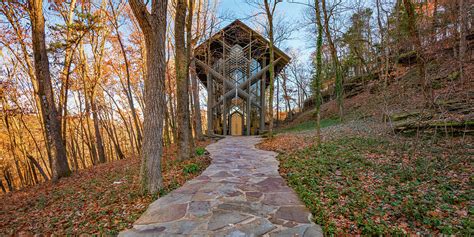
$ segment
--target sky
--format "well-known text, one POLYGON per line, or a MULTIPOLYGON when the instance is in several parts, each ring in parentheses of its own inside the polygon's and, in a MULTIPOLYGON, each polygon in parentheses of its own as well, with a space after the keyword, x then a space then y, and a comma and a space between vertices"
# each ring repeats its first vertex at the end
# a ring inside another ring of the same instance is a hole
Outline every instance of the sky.
MULTIPOLYGON (((221 0, 219 6, 219 15, 230 15, 236 18, 234 19, 230 19, 222 25, 224 26, 236 19, 242 20, 245 23, 252 27, 251 20, 247 20, 248 16, 255 14, 258 11, 254 7, 246 3, 246 0, 221 0)), ((284 42, 280 50, 286 51, 287 47, 298 49, 301 51, 303 60, 309 59, 312 50, 308 38, 307 29, 301 28, 293 33, 291 39, 284 42)), ((304 10, 308 7, 301 4, 291 3, 290 0, 284 0, 277 5, 277 9, 275 15, 281 15, 288 21, 292 23, 304 22, 304 10)), ((308 1, 306 0, 291 0, 291 1, 305 3, 308 1)))

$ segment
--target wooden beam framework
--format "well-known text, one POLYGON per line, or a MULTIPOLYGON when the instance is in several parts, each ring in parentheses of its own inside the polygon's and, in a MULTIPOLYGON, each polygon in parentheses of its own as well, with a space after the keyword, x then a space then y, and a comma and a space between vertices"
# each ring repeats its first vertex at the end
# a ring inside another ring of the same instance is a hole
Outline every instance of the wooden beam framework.
MULTIPOLYGON (((267 76, 270 68, 268 64, 268 41, 243 23, 239 21, 235 21, 220 31, 196 48, 195 61, 199 78, 206 88, 208 93, 207 104, 207 134, 236 135, 240 134, 247 135, 261 135, 265 128, 266 119, 265 115, 267 106, 265 102, 266 89, 269 81, 267 76), (234 113, 240 114, 242 119, 230 119, 234 113)), ((274 67, 276 74, 289 62, 290 58, 277 48, 275 56, 274 67)))

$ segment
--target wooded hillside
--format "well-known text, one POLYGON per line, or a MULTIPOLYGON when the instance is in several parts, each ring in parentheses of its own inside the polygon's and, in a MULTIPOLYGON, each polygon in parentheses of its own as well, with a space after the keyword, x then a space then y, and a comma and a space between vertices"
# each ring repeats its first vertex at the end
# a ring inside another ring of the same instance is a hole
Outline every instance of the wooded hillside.
MULTIPOLYGON (((207 88, 198 78, 194 53, 196 47, 237 18, 250 25, 268 41, 268 90, 263 89, 264 103, 268 104, 263 123, 266 129, 265 137, 315 129, 310 137, 277 137, 264 145, 266 149, 287 153, 285 165, 298 163, 305 153, 295 148, 311 149, 331 140, 332 134, 321 127, 368 120, 384 127, 378 134, 402 137, 403 142, 431 145, 425 138, 455 144, 443 146, 444 152, 462 147, 461 156, 472 153, 472 138, 474 131, 474 2, 467 0, 382 0, 360 1, 325 0, 235 0, 234 13, 222 10, 230 2, 213 0, 113 0, 65 1, 22 0, 0 2, 0 97, 1 101, 0 152, 0 199, 5 205, 0 212, 0 217, 30 203, 15 202, 14 198, 27 198, 24 193, 39 191, 43 194, 32 199, 37 210, 19 209, 18 221, 33 212, 50 223, 55 213, 43 211, 44 205, 49 205, 50 191, 65 188, 64 177, 73 187, 67 191, 73 193, 80 189, 73 179, 87 180, 88 176, 95 177, 101 172, 116 172, 113 167, 132 165, 131 175, 119 168, 124 176, 133 176, 132 188, 141 195, 125 202, 133 203, 138 199, 146 199, 146 206, 169 185, 172 175, 180 176, 177 186, 201 172, 210 161, 200 156, 211 139, 220 137, 207 131, 207 88), (274 52, 278 47, 291 57, 291 62, 276 75, 274 52), (187 177, 183 168, 195 163, 200 166, 187 177), (304 46, 294 44, 295 39, 305 42, 304 46)), ((449 232, 429 222, 403 229, 402 233, 439 233, 472 234, 472 220, 463 215, 467 205, 472 216, 472 197, 450 205, 449 232), (455 221, 461 217, 469 224, 460 224, 455 221), (464 211, 456 217, 455 211, 464 211)), ((56 231, 60 234, 99 233, 116 232, 131 225, 132 218, 104 229, 78 227, 78 223, 60 224, 39 228, 39 232, 56 233, 55 228, 71 228, 71 232, 56 231)), ((381 234, 385 231, 355 229, 351 233, 350 224, 333 225, 326 216, 316 220, 326 223, 326 233, 381 234)), ((472 186, 464 183, 467 175, 472 180, 472 156, 455 163, 440 162, 450 168, 466 164, 460 174, 464 182, 457 187, 464 196, 472 186)), ((373 145, 397 153, 388 160, 398 162, 397 143, 390 147, 368 140, 342 140, 350 147, 369 148, 373 145)), ((0 235, 23 230, 34 232, 34 226, 16 225, 12 219, 0 224, 0 235)), ((339 143, 324 150, 329 153, 334 148, 343 151, 339 143)), ((286 166, 282 174, 289 175, 294 167, 286 166)), ((115 181, 115 176, 111 179, 100 177, 106 183, 115 181)), ((134 218, 145 208, 135 208, 134 218)), ((107 215, 113 207, 97 215, 107 215)), ((415 165, 415 159, 405 163, 415 165)), ((317 164, 306 160, 308 166, 317 164)), ((433 174, 442 171, 438 166, 433 174)))

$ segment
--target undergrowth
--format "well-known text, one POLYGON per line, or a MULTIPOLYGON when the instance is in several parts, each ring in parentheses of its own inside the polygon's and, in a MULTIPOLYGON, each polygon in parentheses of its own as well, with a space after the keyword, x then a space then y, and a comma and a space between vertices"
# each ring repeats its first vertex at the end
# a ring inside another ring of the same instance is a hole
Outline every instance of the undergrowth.
MULTIPOLYGON (((316 122, 313 120, 308 120, 293 126, 287 127, 279 129, 275 132, 279 133, 296 132, 298 132, 305 131, 315 129, 316 127, 316 122)), ((332 126, 340 123, 340 119, 321 119, 320 124, 321 128, 332 126)))
POLYGON ((202 155, 180 162, 173 158, 174 152, 166 152, 163 161, 163 179, 164 187, 154 195, 144 194, 140 187, 140 159, 125 159, 104 164, 84 170, 77 171, 70 177, 62 179, 57 184, 47 183, 19 191, 8 193, 0 197, 0 236, 18 235, 20 232, 28 236, 34 234, 55 235, 79 235, 83 234, 104 235, 116 235, 121 231, 132 227, 132 223, 145 211, 150 203, 160 197, 181 186, 184 182, 197 176, 211 163, 209 157, 202 155))
MULTIPOLYGON (((423 144, 416 146, 409 142, 404 143, 363 137, 350 137, 324 143, 317 147, 311 147, 279 156, 280 164, 280 171, 312 212, 316 223, 321 224, 325 233, 330 235, 347 233, 368 235, 389 233, 393 234, 410 233, 419 233, 423 234, 434 233, 465 235, 474 235, 474 223, 471 217, 474 213, 472 184, 472 155, 465 151, 473 148, 465 144, 459 144, 455 147, 446 148, 437 144, 423 144)), ((421 141, 427 143, 432 141, 421 141)))

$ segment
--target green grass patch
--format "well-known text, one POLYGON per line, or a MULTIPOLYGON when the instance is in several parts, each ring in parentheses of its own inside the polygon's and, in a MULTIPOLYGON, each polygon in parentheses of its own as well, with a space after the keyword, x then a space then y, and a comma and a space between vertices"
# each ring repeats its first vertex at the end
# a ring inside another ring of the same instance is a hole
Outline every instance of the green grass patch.
POLYGON ((447 155, 442 152, 431 152, 415 150, 410 146, 403 146, 386 141, 359 137, 351 137, 324 143, 317 147, 312 147, 289 154, 280 154, 280 172, 312 212, 316 223, 321 225, 326 235, 354 234, 375 235, 390 233, 397 235, 407 230, 413 233, 429 234, 434 233, 464 235, 474 235, 472 215, 474 210, 471 206, 473 199, 471 166, 467 165, 470 160, 468 155, 462 153, 447 155))
MULTIPOLYGON (((287 127, 280 129, 277 130, 277 133, 296 132, 298 132, 316 129, 316 121, 312 120, 309 120, 291 127, 287 127)), ((339 124, 341 122, 337 119, 321 119, 320 124, 321 128, 327 127, 339 124)))

